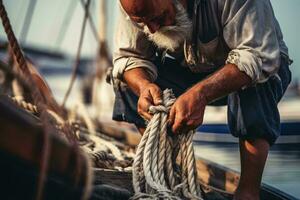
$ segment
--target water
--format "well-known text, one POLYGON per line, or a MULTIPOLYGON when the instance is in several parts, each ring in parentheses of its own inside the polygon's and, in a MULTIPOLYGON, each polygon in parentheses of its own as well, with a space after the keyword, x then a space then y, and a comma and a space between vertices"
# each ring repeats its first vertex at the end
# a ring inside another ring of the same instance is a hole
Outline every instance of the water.
MULTIPOLYGON (((300 199, 300 145, 274 145, 271 149, 267 161, 263 177, 263 182, 275 187, 279 189, 300 199)), ((195 143, 195 151, 196 155, 212 161, 238 171, 240 171, 239 149, 237 144, 217 144, 199 143, 195 143)))

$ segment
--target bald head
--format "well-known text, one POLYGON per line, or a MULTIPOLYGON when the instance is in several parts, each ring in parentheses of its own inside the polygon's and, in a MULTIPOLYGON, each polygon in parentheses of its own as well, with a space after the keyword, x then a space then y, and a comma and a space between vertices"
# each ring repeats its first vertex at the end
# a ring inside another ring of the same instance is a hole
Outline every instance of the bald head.
POLYGON ((120 0, 122 6, 125 11, 131 19, 133 21, 137 23, 142 23, 148 27, 151 33, 153 33, 157 31, 160 27, 173 25, 175 22, 175 9, 173 4, 173 0, 120 0))
POLYGON ((170 6, 171 0, 120 0, 121 4, 126 12, 129 16, 144 17, 149 17, 160 13, 158 12, 166 9, 170 6))

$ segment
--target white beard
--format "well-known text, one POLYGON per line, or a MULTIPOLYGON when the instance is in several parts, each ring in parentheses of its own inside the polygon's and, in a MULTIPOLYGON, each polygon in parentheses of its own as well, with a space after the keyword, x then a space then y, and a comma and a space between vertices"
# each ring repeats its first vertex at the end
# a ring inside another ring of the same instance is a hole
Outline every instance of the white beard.
POLYGON ((189 19, 186 11, 182 5, 178 2, 175 2, 174 5, 175 5, 176 13, 175 20, 176 24, 172 26, 164 26, 162 27, 154 33, 152 34, 149 30, 147 26, 144 26, 144 31, 147 35, 150 41, 154 42, 157 47, 161 49, 165 49, 173 52, 177 49, 182 46, 185 40, 190 40, 192 32, 192 23, 190 19, 189 19))

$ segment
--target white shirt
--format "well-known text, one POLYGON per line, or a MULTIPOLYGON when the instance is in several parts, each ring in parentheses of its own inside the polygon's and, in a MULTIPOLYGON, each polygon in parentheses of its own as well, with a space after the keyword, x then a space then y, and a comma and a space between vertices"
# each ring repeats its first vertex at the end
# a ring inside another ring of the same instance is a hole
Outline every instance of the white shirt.
MULTIPOLYGON (((269 0, 210 0, 213 14, 220 17, 218 22, 221 26, 221 36, 229 50, 225 52, 222 48, 217 52, 209 50, 210 43, 206 44, 197 43, 199 52, 203 51, 206 56, 213 58, 217 56, 220 52, 226 55, 223 60, 223 64, 230 63, 235 64, 240 70, 244 72, 252 79, 253 83, 262 82, 266 81, 269 77, 276 74, 280 66, 280 53, 288 54, 288 49, 283 40, 283 36, 279 25, 274 15, 273 9, 269 0)), ((119 17, 117 28, 115 35, 115 42, 113 56, 113 78, 121 80, 124 72, 131 69, 140 67, 146 69, 153 80, 157 78, 157 69, 153 62, 155 58, 157 47, 150 41, 142 30, 136 23, 132 22, 123 9, 120 7, 121 13, 119 17)), ((184 52, 180 48, 177 52, 184 52)))

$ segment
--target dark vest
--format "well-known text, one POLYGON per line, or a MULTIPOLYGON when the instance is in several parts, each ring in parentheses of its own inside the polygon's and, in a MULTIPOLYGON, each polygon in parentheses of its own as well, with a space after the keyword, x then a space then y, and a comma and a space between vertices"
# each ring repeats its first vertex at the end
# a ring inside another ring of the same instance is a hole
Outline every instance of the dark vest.
POLYGON ((198 64, 194 66, 190 66, 192 71, 197 72, 209 72, 214 71, 220 67, 224 65, 229 52, 229 48, 223 38, 223 28, 221 22, 221 14, 223 9, 223 5, 219 5, 219 0, 188 0, 188 12, 193 22, 193 32, 191 44, 198 64))

